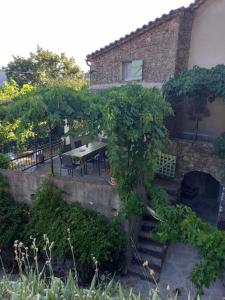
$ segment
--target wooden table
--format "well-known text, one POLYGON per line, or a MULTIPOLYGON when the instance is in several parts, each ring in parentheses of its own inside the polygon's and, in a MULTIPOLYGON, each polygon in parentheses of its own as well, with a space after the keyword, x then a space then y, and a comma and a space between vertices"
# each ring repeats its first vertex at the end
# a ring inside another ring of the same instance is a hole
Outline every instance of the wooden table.
POLYGON ((100 152, 106 149, 107 148, 107 144, 103 142, 99 142, 95 141, 97 142, 88 143, 88 146, 84 145, 75 149, 69 151, 63 154, 66 155, 70 156, 73 158, 74 158, 81 161, 80 162, 85 168, 85 162, 89 159, 93 157, 100 152))

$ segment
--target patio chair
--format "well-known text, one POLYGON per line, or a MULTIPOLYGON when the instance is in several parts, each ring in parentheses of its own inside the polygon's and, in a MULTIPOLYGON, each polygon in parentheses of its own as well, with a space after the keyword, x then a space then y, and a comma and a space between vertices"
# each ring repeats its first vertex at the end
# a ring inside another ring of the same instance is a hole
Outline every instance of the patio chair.
POLYGON ((88 160, 87 159, 87 163, 91 163, 94 167, 96 165, 98 169, 99 175, 100 177, 101 173, 101 163, 105 164, 104 165, 105 170, 106 172, 106 159, 105 150, 100 152, 92 158, 88 160))
POLYGON ((68 145, 64 145, 63 148, 63 153, 67 152, 71 150, 72 150, 71 144, 66 144, 68 145))
POLYGON ((82 146, 82 141, 80 140, 76 141, 75 140, 74 145, 75 149, 78 148, 82 146))
POLYGON ((72 158, 68 155, 61 155, 60 158, 60 175, 61 177, 62 169, 67 170, 68 174, 72 174, 72 178, 74 174, 74 170, 78 167, 80 167, 81 177, 82 175, 82 168, 80 164, 80 162, 74 162, 72 158))

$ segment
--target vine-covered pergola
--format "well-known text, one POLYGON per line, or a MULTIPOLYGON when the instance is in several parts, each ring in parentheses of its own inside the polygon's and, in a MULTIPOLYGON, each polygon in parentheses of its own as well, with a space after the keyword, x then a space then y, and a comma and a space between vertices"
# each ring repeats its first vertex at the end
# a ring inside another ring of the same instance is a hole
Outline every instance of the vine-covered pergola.
POLYGON ((66 119, 70 129, 69 135, 88 135, 91 139, 96 138, 99 134, 104 133, 108 139, 108 155, 110 163, 110 168, 111 176, 115 177, 117 182, 117 187, 122 203, 123 213, 128 217, 132 215, 137 215, 142 213, 145 207, 144 194, 140 192, 140 188, 150 183, 156 168, 157 158, 165 143, 166 129, 164 125, 164 121, 165 117, 171 114, 172 110, 169 103, 165 101, 160 90, 156 89, 147 89, 139 85, 130 84, 129 85, 113 88, 98 92, 92 92, 87 90, 79 91, 75 91, 69 88, 61 87, 56 87, 40 88, 26 95, 20 97, 13 100, 9 107, 7 119, 13 122, 14 119, 19 120, 19 129, 26 131, 30 130, 37 135, 43 132, 48 133, 51 153, 51 173, 54 174, 53 166, 52 143, 52 133, 57 126, 63 126, 66 119))

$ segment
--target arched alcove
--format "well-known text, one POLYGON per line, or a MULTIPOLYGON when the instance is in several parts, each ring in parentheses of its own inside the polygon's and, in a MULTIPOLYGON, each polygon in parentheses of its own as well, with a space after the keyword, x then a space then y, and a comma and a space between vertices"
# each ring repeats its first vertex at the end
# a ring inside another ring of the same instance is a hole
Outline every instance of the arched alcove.
POLYGON ((186 174, 185 175, 181 184, 181 195, 180 199, 181 203, 191 207, 194 212, 200 217, 212 225, 216 226, 218 218, 219 208, 220 204, 219 202, 220 184, 214 177, 207 173, 197 171, 193 171, 186 174))

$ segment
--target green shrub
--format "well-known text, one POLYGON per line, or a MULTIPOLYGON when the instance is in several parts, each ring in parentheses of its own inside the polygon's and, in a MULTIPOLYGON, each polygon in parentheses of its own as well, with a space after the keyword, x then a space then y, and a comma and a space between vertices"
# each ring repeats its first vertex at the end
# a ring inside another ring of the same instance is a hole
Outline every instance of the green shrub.
POLYGON ((208 288, 217 278, 223 274, 225 265, 225 232, 219 230, 200 219, 191 209, 192 208, 182 205, 171 206, 166 200, 166 194, 157 188, 151 188, 150 192, 152 200, 152 205, 161 221, 157 229, 156 237, 162 242, 169 241, 186 243, 191 245, 197 249, 202 258, 202 259, 194 268, 190 275, 192 281, 196 287, 199 294, 202 294, 205 287, 208 288))
POLYGON ((225 158, 225 133, 224 133, 219 137, 217 138, 214 144, 215 153, 220 157, 223 158, 225 158))
POLYGON ((10 160, 7 155, 6 155, 2 153, 0 153, 0 168, 4 169, 8 169, 10 166, 10 160))
POLYGON ((11 247, 15 239, 19 239, 23 230, 25 221, 26 222, 28 214, 28 206, 24 204, 16 203, 11 196, 8 190, 8 185, 6 179, 0 175, 0 248, 11 247))
POLYGON ((47 234, 49 240, 54 242, 53 254, 61 257, 66 258, 71 256, 71 252, 68 246, 68 228, 70 231, 70 241, 74 248, 74 255, 82 262, 93 262, 93 258, 94 256, 100 265, 106 262, 112 262, 117 260, 125 245, 125 237, 121 230, 118 222, 114 221, 111 223, 103 216, 98 213, 88 209, 82 208, 78 203, 68 204, 62 200, 62 190, 56 187, 50 182, 45 182, 39 189, 35 197, 31 211, 30 220, 25 229, 25 241, 29 242, 29 237, 32 236, 41 241, 43 234, 47 234))

